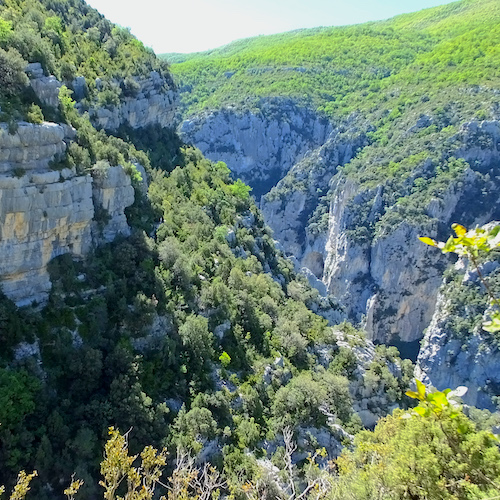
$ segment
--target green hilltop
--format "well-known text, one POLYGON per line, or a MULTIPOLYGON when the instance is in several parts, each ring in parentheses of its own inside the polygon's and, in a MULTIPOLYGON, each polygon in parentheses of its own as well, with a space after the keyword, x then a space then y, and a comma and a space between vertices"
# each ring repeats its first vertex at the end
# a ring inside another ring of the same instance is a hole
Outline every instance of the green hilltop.
MULTIPOLYGON (((386 21, 367 23, 353 26, 307 29, 269 36, 261 36, 237 41, 215 50, 170 58, 173 72, 184 94, 184 103, 189 113, 230 104, 250 106, 260 98, 270 96, 289 97, 328 115, 345 115, 358 110, 367 111, 383 102, 388 92, 404 88, 407 96, 417 95, 425 89, 437 89, 467 82, 467 86, 480 85, 492 87, 498 84, 500 75, 498 67, 500 28, 500 4, 494 0, 463 0, 451 4, 396 17, 386 21)), ((169 59, 168 54, 160 57, 169 59)))

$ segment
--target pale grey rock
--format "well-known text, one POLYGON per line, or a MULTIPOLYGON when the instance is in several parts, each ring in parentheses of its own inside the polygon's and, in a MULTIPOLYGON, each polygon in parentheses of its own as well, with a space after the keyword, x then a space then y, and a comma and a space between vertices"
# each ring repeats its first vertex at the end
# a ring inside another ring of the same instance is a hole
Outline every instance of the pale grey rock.
MULTIPOLYGON (((347 335, 335 329, 334 333, 337 338, 337 345, 353 352, 357 360, 357 366, 353 377, 350 379, 349 388, 353 403, 353 410, 360 418, 364 426, 368 428, 373 428, 378 420, 398 407, 397 402, 390 397, 382 380, 372 378, 367 375, 368 370, 375 357, 375 347, 371 340, 357 336, 347 335)), ((391 362, 387 366, 390 372, 396 379, 400 379, 402 375, 401 367, 397 363, 391 362)))
POLYGON ((236 243, 236 235, 234 230, 229 230, 226 236, 226 240, 231 247, 233 247, 236 243))
POLYGON ((16 175, 22 175, 22 173, 34 170, 39 171, 45 170, 49 168, 49 163, 56 157, 60 157, 66 151, 66 145, 64 141, 66 131, 65 127, 58 124, 46 122, 40 125, 23 122, 17 123, 17 131, 13 134, 9 134, 8 125, 4 123, 0 123, 0 174, 16 172, 16 175))
POLYGON ((78 101, 82 99, 86 96, 87 90, 87 86, 86 82, 85 77, 81 76, 79 76, 74 79, 72 83, 73 91, 74 91, 73 98, 78 101))
POLYGON ((231 327, 231 322, 228 320, 214 328, 214 335, 221 340, 230 329, 231 327))
POLYGON ((34 358, 41 362, 41 355, 39 341, 38 339, 32 343, 22 342, 17 345, 14 350, 14 360, 18 362, 28 358, 34 358))
POLYGON ((78 176, 62 181, 53 178, 53 172, 47 172, 46 176, 38 175, 36 184, 27 175, 15 179, 17 186, 3 182, 0 176, 0 254, 2 258, 0 265, 0 281, 4 293, 18 305, 24 305, 35 302, 44 303, 51 286, 46 266, 51 259, 64 253, 70 253, 76 256, 82 256, 90 250, 92 244, 91 231, 91 221, 94 215, 94 208, 92 202, 92 179, 88 176, 78 176))
POLYGON ((93 178, 92 197, 93 195, 94 206, 99 207, 106 212, 109 218, 104 227, 95 229, 99 239, 105 242, 111 242, 119 235, 127 236, 131 234, 124 211, 126 208, 134 203, 134 189, 132 186, 130 177, 127 175, 121 166, 107 168, 103 173, 94 173, 93 178))
POLYGON ((203 447, 199 453, 196 457, 196 463, 201 464, 214 461, 215 456, 222 454, 222 446, 217 438, 212 440, 205 440, 203 443, 203 447))
POLYGON ((307 427, 299 427, 297 431, 297 441, 298 449, 293 455, 293 461, 296 463, 306 459, 311 451, 317 449, 325 448, 328 458, 332 459, 337 457, 341 454, 343 447, 341 439, 349 435, 340 426, 325 428, 327 427, 315 427, 309 426, 307 427))
POLYGON ((0 284, 5 294, 20 306, 35 302, 44 303, 51 288, 47 265, 52 258, 67 253, 82 258, 96 244, 114 239, 118 234, 128 235, 130 230, 123 209, 134 202, 134 193, 130 179, 120 166, 110 168, 107 177, 94 181, 90 175, 77 175, 75 170, 65 168, 60 171, 49 170, 49 162, 65 151, 65 128, 59 125, 47 123, 39 125, 20 123, 15 134, 10 135, 4 126, 0 124, 0 256, 0 284), (95 206, 101 207, 109 212, 110 219, 100 233, 96 234, 94 219, 95 206))
POLYGON ((326 194, 338 167, 349 162, 366 142, 365 133, 348 121, 331 129, 323 143, 293 165, 285 177, 262 199, 261 207, 266 221, 273 230, 275 238, 281 242, 286 253, 294 256, 301 262, 301 266, 308 267, 320 279, 323 273, 325 234, 307 234, 306 227, 308 220, 318 205, 320 197, 326 194))
POLYGON ((263 104, 261 109, 252 111, 241 111, 231 108, 209 112, 185 120, 180 127, 180 132, 185 141, 195 144, 210 160, 225 162, 236 177, 240 177, 254 188, 253 194, 258 198, 270 189, 292 166, 309 152, 324 143, 332 128, 328 121, 305 109, 299 108, 289 101, 284 101, 277 104, 271 102, 263 104))
MULTIPOLYGON (((363 320, 370 338, 384 342, 414 342, 422 338, 424 329, 429 325, 433 314, 445 261, 444 257, 419 242, 418 235, 436 236, 439 226, 447 227, 460 218, 461 211, 468 209, 462 202, 476 182, 477 174, 469 168, 462 177, 455 180, 441 196, 430 201, 426 209, 429 221, 418 225, 403 222, 392 228, 388 234, 381 233, 368 240, 356 240, 347 232, 358 204, 371 200, 372 208, 366 222, 370 223, 377 220, 381 211, 381 188, 359 193, 359 187, 340 175, 335 178, 331 188, 331 199, 326 242, 323 252, 325 261, 323 275, 319 277, 327 286, 328 292, 336 296, 344 306, 349 317, 357 321, 363 320)), ((498 122, 474 122, 463 125, 460 138, 463 145, 456 150, 456 156, 463 156, 472 164, 478 162, 485 167, 500 159, 498 144, 500 136, 500 126, 498 122), (473 146, 479 141, 483 146, 473 146)), ((482 223, 490 219, 490 213, 484 212, 476 219, 476 223, 482 223)), ((386 213, 398 207, 386 207, 386 213)))
POLYGON ((59 91, 62 85, 53 75, 45 76, 42 67, 40 63, 32 63, 27 66, 26 70, 30 78, 30 85, 40 101, 45 105, 58 109, 59 105, 59 91))
POLYGON ((154 313, 151 325, 145 328, 146 335, 142 337, 131 338, 132 347, 139 352, 143 353, 161 348, 163 339, 171 334, 173 330, 173 325, 170 317, 154 313))
POLYGON ((148 77, 144 78, 135 77, 140 89, 136 97, 122 97, 118 106, 107 108, 90 108, 89 113, 91 120, 96 127, 112 131, 116 130, 122 125, 127 125, 135 129, 145 127, 149 125, 157 125, 167 128, 173 128, 176 124, 176 112, 178 104, 178 93, 170 88, 170 84, 153 70, 148 77))
MULTIPOLYGON (((492 341, 491 334, 481 329, 481 323, 487 319, 487 310, 484 316, 474 329, 464 336, 458 336, 453 327, 453 316, 458 313, 451 313, 447 290, 448 284, 443 280, 434 314, 424 337, 417 361, 415 372, 415 377, 423 381, 426 385, 434 387, 441 391, 448 388, 454 389, 462 385, 469 389, 462 399, 464 403, 483 409, 496 410, 497 406, 498 387, 500 387, 500 351, 497 344, 492 341)), ((455 264, 455 269, 463 274, 462 286, 478 280, 477 272, 470 269, 463 258, 455 264)), ((482 266, 481 271, 484 277, 498 270, 499 262, 493 261, 482 266)), ((467 304, 464 304, 462 315, 468 315, 467 304)), ((488 301, 485 293, 484 301, 488 301)))

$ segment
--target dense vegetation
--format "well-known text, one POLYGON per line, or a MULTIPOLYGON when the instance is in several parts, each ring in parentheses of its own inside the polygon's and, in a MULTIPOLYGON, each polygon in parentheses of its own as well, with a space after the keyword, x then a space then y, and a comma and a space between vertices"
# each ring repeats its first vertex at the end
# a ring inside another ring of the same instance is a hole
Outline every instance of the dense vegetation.
MULTIPOLYGON (((342 170, 342 177, 356 184, 364 199, 353 201, 353 216, 348 230, 353 239, 367 242, 386 234, 404 220, 426 227, 432 220, 425 210, 431 200, 442 197, 450 182, 463 183, 468 166, 477 173, 470 198, 478 202, 472 207, 475 213, 468 213, 469 203, 463 203, 456 218, 469 225, 484 207, 491 205, 495 190, 490 184, 497 181, 497 170, 486 162, 466 162, 461 159, 464 149, 476 146, 482 149, 494 148, 491 137, 480 132, 472 138, 461 129, 466 122, 499 119, 498 90, 500 79, 497 61, 500 57, 498 44, 500 20, 500 6, 495 0, 463 0, 451 4, 383 21, 348 27, 312 29, 242 40, 212 51, 172 57, 172 70, 181 91, 185 116, 203 115, 202 111, 229 107, 233 110, 249 109, 266 116, 266 103, 270 100, 290 99, 353 130, 364 133, 366 145, 342 170), (382 185, 382 204, 369 220, 377 187, 382 185)), ((308 176, 313 179, 326 173, 310 174, 315 168, 310 161, 296 166, 270 193, 268 200, 283 199, 293 191, 318 192, 309 203, 310 212, 303 214, 309 235, 325 230, 327 207, 334 193, 328 190, 328 183, 322 186, 308 184, 308 176)))
MULTIPOLYGON (((324 474, 306 456, 322 446, 326 435, 331 456, 316 457, 322 466, 357 434, 354 448, 340 459, 340 477, 328 474, 324 496, 356 494, 361 487, 370 496, 382 471, 397 471, 388 477, 392 498, 404 498, 400 483, 418 484, 430 473, 474 485, 457 498, 476 498, 491 486, 481 474, 498 481, 498 448, 490 434, 476 431, 474 424, 462 414, 451 423, 437 419, 402 421, 397 414, 381 422, 373 432, 365 430, 353 404, 362 399, 365 411, 377 417, 387 414, 395 404, 405 407, 411 404, 405 393, 412 375, 412 363, 399 359, 397 349, 383 346, 372 349, 361 331, 346 323, 332 327, 319 315, 337 305, 319 296, 277 249, 248 188, 241 180, 233 180, 225 164, 207 161, 196 149, 185 146, 173 131, 152 127, 139 131, 123 126, 114 136, 94 128, 86 114, 78 114, 69 89, 75 76, 84 75, 88 84, 87 101, 111 106, 134 89, 134 79, 154 70, 165 72, 167 68, 125 30, 115 27, 81 1, 7 0, 0 4, 0 108, 11 125, 26 117, 36 123, 47 117, 72 125, 77 134, 61 164, 77 167, 79 173, 105 174, 107 164, 124 165, 133 178, 137 201, 127 212, 133 235, 98 248, 82 262, 64 254, 50 262, 52 290, 46 307, 18 309, 6 296, 0 296, 0 483, 13 487, 18 470, 37 470, 39 477, 32 485, 37 499, 58 498, 74 473, 86 482, 77 495, 83 500, 102 496, 98 481, 102 452, 111 425, 126 433, 132 455, 150 444, 212 461, 223 476, 222 490, 235 499, 277 496, 298 499, 300 486, 324 474), (36 62, 69 85, 61 90, 59 109, 43 109, 29 89, 24 72, 26 62, 36 62), (132 166, 139 161, 147 170, 148 196, 141 191, 145 184, 132 166), (299 463, 291 466, 291 440, 297 440, 299 463), (408 472, 425 453, 413 483, 408 481, 408 472), (461 453, 457 471, 448 460, 457 448, 461 453), (400 447, 411 450, 406 462, 401 460, 400 447), (417 441, 423 437, 431 444, 423 448, 417 441), (371 490, 365 489, 366 477, 372 480, 371 490), (273 478, 273 463, 282 472, 273 478), (478 458, 477 447, 487 451, 478 458), (105 83, 94 85, 97 76, 105 83)), ((353 33, 352 48, 361 41, 373 47, 373 35, 397 44, 401 38, 409 43, 410 34, 395 35, 383 24, 345 29, 353 33)), ((127 466, 127 461, 112 463, 113 448, 124 453, 125 443, 113 430, 102 471, 111 485, 110 467, 127 466)), ((341 74, 325 77, 325 92, 340 92, 359 78, 341 74)), ((416 54, 428 54, 434 39, 419 24, 416 54)), ((395 79, 407 56, 388 53, 387 60, 395 79)), ((294 93, 297 74, 308 75, 308 71, 282 70, 294 93)), ((186 498, 198 473, 191 467, 183 494, 169 498, 186 498)), ((370 80, 370 61, 361 61, 358 76, 370 80)), ((321 37, 343 35, 344 30, 319 30, 321 37)), ((410 491, 414 498, 427 498, 429 488, 422 493, 417 486, 410 491)), ((445 484, 434 498, 454 498, 449 493, 445 484)), ((166 472, 176 478, 175 462, 169 459, 166 472)), ((305 64, 306 44, 293 64, 305 64)), ((216 84, 207 68, 204 78, 208 87, 216 84)), ((461 162, 450 162, 449 170, 463 168, 461 162)), ((397 22, 414 23, 410 15, 397 22)), ((284 53, 281 64, 292 64, 284 53)), ((297 41, 308 38, 298 31, 297 41)), ((157 464, 166 465, 164 454, 157 464)))
POLYGON ((354 112, 373 113, 380 107, 393 110, 390 119, 395 119, 403 106, 412 106, 412 100, 444 90, 454 92, 448 87, 464 84, 470 87, 477 85, 496 88, 500 77, 497 62, 500 55, 498 46, 500 7, 495 0, 465 0, 418 13, 400 16, 388 21, 338 28, 321 28, 296 31, 284 34, 245 39, 212 51, 170 58, 173 64, 172 69, 179 82, 185 103, 190 113, 205 108, 213 109, 223 105, 257 106, 260 98, 274 97, 291 97, 326 114, 338 117, 354 112))
POLYGON ((77 75, 85 77, 85 98, 82 104, 88 107, 91 102, 103 106, 118 103, 121 96, 133 96, 138 89, 137 78, 147 76, 150 71, 158 71, 168 84, 172 85, 167 65, 157 59, 153 51, 145 46, 126 29, 112 24, 96 11, 81 0, 64 1, 60 0, 34 1, 24 0, 8 0, 0 4, 0 108, 3 113, 3 120, 24 118, 22 112, 26 113, 27 106, 34 98, 26 87, 27 79, 24 73, 27 63, 40 62, 46 75, 52 74, 71 88, 77 75))

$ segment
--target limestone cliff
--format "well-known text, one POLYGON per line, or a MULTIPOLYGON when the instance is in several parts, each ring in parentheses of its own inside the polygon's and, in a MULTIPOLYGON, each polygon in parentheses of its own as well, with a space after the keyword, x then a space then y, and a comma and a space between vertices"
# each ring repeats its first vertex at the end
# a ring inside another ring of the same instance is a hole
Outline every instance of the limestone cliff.
MULTIPOLYGON (((98 106, 96 102, 91 101, 90 105, 82 103, 82 99, 87 97, 87 84, 84 77, 81 76, 66 84, 73 90, 73 97, 77 102, 77 107, 81 113, 88 111, 90 119, 95 127, 115 132, 122 125, 127 125, 135 129, 155 124, 168 128, 172 127, 175 122, 178 95, 169 82, 162 78, 158 72, 153 71, 147 76, 133 78, 134 86, 133 95, 120 95, 119 103, 115 105, 98 106)), ((43 104, 57 108, 59 104, 58 95, 62 83, 53 76, 45 76, 40 63, 33 63, 28 65, 27 72, 30 78, 30 84, 39 99, 43 104)), ((123 81, 115 80, 112 85, 120 94, 123 81)), ((96 85, 99 90, 101 83, 98 78, 96 85)))
MULTIPOLYGON (((468 392, 462 397, 465 403, 481 408, 495 410, 498 403, 497 398, 500 386, 500 352, 497 339, 494 335, 483 330, 480 325, 487 317, 486 307, 488 302, 484 288, 479 281, 477 272, 468 267, 464 260, 459 260, 452 271, 444 280, 438 296, 436 309, 423 340, 417 363, 415 375, 426 384, 433 386, 440 390, 462 386, 468 387, 468 392)), ((500 268, 498 260, 482 265, 482 274, 490 280, 498 280, 500 268)))
POLYGON ((185 120, 181 125, 180 130, 183 139, 199 148, 205 156, 214 161, 224 161, 232 171, 235 177, 239 177, 253 187, 253 193, 257 200, 281 179, 293 166, 310 152, 323 144, 333 128, 329 121, 304 108, 300 108, 288 101, 268 101, 261 104, 260 109, 241 111, 230 108, 211 112, 185 120))
POLYGON ((107 106, 103 107, 91 106, 89 110, 89 114, 92 122, 96 127, 115 132, 121 125, 127 125, 135 129, 157 124, 163 127, 172 127, 175 122, 178 95, 157 72, 153 71, 147 77, 135 78, 137 89, 134 96, 121 97, 119 105, 113 106, 107 106))
POLYGON ((16 134, 9 134, 5 125, 0 125, 0 252, 2 259, 0 266, 0 284, 5 294, 19 305, 45 301, 51 285, 47 269, 48 262, 54 257, 66 253, 81 257, 89 251, 93 244, 114 239, 119 234, 129 234, 130 230, 123 209, 134 202, 134 193, 130 178, 121 167, 111 167, 103 174, 94 178, 90 174, 78 175, 74 169, 50 170, 49 163, 55 156, 64 152, 67 144, 63 141, 68 127, 51 123, 38 125, 19 123, 16 134), (99 224, 93 219, 96 212, 105 214, 105 220, 99 224))
POLYGON ((417 342, 432 318, 445 260, 417 240, 420 233, 435 236, 441 231, 448 231, 452 222, 465 221, 470 225, 486 222, 494 217, 499 208, 490 195, 498 190, 497 170, 500 160, 498 141, 500 134, 500 122, 473 122, 464 124, 457 138, 459 146, 452 154, 466 158, 471 166, 455 177, 441 193, 439 198, 430 198, 421 216, 410 219, 401 217, 391 218, 400 209, 396 204, 383 203, 383 186, 364 191, 340 174, 333 183, 325 250, 325 266, 323 280, 332 294, 336 295, 345 306, 350 316, 360 320, 364 318, 370 338, 384 342, 417 342), (353 220, 357 221, 364 206, 366 214, 363 218, 364 226, 353 226, 353 220), (361 229, 371 225, 374 229, 374 237, 368 236, 361 229), (483 147, 475 148, 479 136, 483 147), (385 221, 396 220, 393 225, 385 221))

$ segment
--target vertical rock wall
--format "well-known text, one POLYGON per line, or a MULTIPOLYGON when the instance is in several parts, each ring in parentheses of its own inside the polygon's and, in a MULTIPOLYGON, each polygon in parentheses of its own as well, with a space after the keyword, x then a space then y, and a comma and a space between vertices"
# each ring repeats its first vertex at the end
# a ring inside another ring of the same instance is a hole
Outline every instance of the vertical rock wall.
POLYGON ((55 155, 65 152, 65 128, 59 125, 46 123, 38 125, 20 123, 15 134, 9 134, 5 127, 0 127, 0 256, 0 285, 4 293, 19 305, 24 305, 34 302, 43 303, 46 299, 51 286, 47 268, 48 261, 57 256, 66 253, 83 257, 95 243, 112 241, 119 234, 128 235, 130 231, 123 210, 134 202, 134 192, 130 178, 121 167, 112 167, 94 180, 91 175, 78 175, 74 169, 50 170, 48 165, 55 155), (106 214, 106 220, 100 225, 93 219, 97 208, 106 214))

